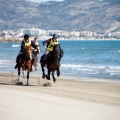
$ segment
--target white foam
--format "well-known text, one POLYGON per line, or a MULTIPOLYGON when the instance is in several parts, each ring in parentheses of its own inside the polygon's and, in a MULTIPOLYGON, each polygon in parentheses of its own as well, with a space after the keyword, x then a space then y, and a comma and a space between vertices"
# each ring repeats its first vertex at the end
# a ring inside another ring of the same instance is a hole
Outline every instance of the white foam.
POLYGON ((12 45, 12 47, 19 47, 21 45, 12 45))
POLYGON ((88 48, 81 48, 83 50, 88 48))
MULTIPOLYGON (((95 69, 106 69, 107 67, 108 66, 100 66, 96 65, 84 64, 62 64, 61 66, 65 68, 72 68, 70 69, 79 68, 77 69, 81 68, 85 68, 84 69, 86 68, 95 69)), ((109 68, 110 67, 108 67, 108 68, 109 68)))
POLYGON ((111 51, 109 52, 116 53, 120 53, 120 50, 114 50, 116 51, 111 51))
POLYGON ((12 63, 12 61, 10 60, 0 60, 0 64, 12 63))
POLYGON ((95 65, 85 64, 86 65, 80 64, 63 64, 60 66, 64 69, 69 70, 75 70, 81 72, 79 73, 88 74, 92 74, 90 75, 94 74, 98 75, 96 74, 103 75, 113 75, 111 76, 115 75, 119 76, 120 74, 119 70, 120 72, 120 66, 106 66, 102 65, 104 66, 95 65))

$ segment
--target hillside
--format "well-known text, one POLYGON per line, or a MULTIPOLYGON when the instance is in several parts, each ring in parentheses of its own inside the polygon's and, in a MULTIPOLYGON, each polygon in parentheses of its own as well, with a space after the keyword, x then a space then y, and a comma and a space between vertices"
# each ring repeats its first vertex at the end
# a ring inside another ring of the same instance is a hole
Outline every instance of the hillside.
POLYGON ((66 0, 62 2, 52 2, 36 3, 23 0, 8 0, 10 1, 4 0, 0 0, 0 30, 9 29, 28 28, 35 27, 48 30, 51 29, 55 29, 71 31, 76 30, 74 31, 88 30, 98 32, 98 33, 107 31, 111 32, 116 31, 120 31, 120 5, 119 0, 108 0, 104 1, 100 0, 66 0))

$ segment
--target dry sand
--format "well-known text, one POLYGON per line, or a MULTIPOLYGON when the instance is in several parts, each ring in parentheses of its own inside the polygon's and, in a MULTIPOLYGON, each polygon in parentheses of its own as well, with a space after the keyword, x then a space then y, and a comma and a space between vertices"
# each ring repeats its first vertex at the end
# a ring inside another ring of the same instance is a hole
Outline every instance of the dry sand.
POLYGON ((57 78, 57 82, 53 84, 52 78, 50 82, 49 80, 49 85, 52 85, 47 87, 43 86, 48 84, 48 81, 41 78, 41 76, 34 75, 30 74, 30 85, 25 87, 26 81, 27 80, 21 77, 21 81, 23 82, 23 85, 16 85, 17 79, 17 75, 12 73, 0 73, 0 120, 119 120, 120 118, 120 82, 118 81, 108 80, 86 79, 74 77, 63 77, 57 78))

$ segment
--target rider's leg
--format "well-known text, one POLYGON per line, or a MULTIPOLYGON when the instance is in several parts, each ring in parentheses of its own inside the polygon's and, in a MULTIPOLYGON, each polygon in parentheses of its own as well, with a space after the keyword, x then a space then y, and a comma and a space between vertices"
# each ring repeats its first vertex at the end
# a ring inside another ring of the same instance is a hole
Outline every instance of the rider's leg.
POLYGON ((20 60, 22 56, 22 53, 20 52, 17 57, 16 60, 15 70, 18 66, 20 61, 20 60))
POLYGON ((49 52, 49 51, 46 50, 44 57, 44 61, 47 61, 47 56, 49 52))
POLYGON ((20 54, 18 57, 17 55, 16 62, 15 69, 18 67, 20 59, 20 54))

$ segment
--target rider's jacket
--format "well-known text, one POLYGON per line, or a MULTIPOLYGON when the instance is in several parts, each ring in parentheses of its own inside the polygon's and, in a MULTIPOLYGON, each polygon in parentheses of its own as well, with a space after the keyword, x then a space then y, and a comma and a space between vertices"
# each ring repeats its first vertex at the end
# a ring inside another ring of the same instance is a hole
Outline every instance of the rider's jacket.
POLYGON ((36 44, 34 45, 39 46, 39 43, 37 42, 34 43, 36 44))
POLYGON ((35 49, 37 49, 37 48, 33 41, 24 42, 26 41, 24 39, 21 44, 21 52, 25 51, 25 48, 29 46, 31 46, 35 49))
POLYGON ((25 44, 25 47, 31 46, 31 41, 25 42, 24 40, 25 44))
MULTIPOLYGON (((34 42, 34 43, 38 50, 37 53, 38 55, 40 52, 40 46, 38 42, 34 42)), ((34 48, 33 47, 33 49, 34 49, 34 48)))
POLYGON ((58 41, 54 41, 51 37, 50 42, 47 46, 47 50, 49 51, 53 51, 53 49, 54 45, 58 44, 58 41))

